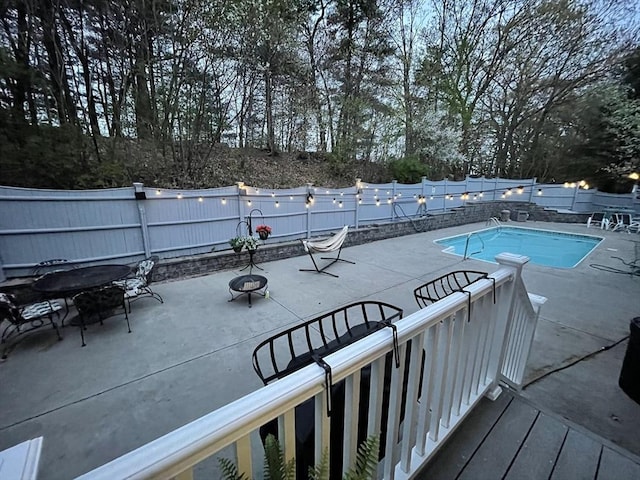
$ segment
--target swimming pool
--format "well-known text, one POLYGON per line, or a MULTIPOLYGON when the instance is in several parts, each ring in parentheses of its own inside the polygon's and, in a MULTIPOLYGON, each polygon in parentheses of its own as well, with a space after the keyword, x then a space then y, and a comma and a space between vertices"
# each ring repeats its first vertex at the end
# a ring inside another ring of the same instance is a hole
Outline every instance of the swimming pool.
POLYGON ((526 228, 501 226, 437 240, 434 243, 447 247, 442 251, 464 257, 466 251, 466 257, 495 263, 495 255, 505 252, 529 256, 533 264, 558 268, 574 268, 602 241, 603 237, 565 233, 561 232, 526 228))

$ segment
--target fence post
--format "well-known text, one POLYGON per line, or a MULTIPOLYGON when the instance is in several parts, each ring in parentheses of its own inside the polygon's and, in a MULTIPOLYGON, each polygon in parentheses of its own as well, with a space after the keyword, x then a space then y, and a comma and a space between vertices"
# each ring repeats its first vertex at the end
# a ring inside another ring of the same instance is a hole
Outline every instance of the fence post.
POLYGON ((6 276, 4 272, 3 263, 1 253, 0 255, 0 282, 2 282, 6 280, 6 276))
POLYGON ((395 219, 396 215, 395 214, 395 204, 396 196, 397 180, 393 179, 392 182, 392 188, 391 205, 390 203, 391 209, 391 221, 392 223, 395 219))
POLYGON ((529 262, 530 258, 525 256, 508 253, 501 253, 495 257, 501 268, 508 268, 511 272, 511 279, 508 286, 504 285, 506 298, 502 296, 498 301, 496 315, 496 323, 491 348, 492 352, 498 351, 499 355, 492 355, 488 369, 489 378, 494 378, 493 382, 488 394, 489 398, 494 399, 500 394, 501 390, 499 385, 500 375, 505 358, 506 345, 508 344, 510 324, 512 318, 516 292, 515 287, 521 277, 522 271, 525 264, 529 262))
POLYGON ((305 206, 307 211, 306 220, 306 229, 307 231, 306 238, 311 238, 312 229, 311 226, 311 207, 313 204, 313 195, 311 191, 313 183, 307 183, 307 196, 305 200, 305 206))
POLYGON ((148 225, 145 207, 143 202, 146 198, 146 194, 143 188, 145 186, 140 182, 134 182, 133 184, 136 201, 141 227, 143 245, 143 249, 147 258, 151 256, 148 225))
POLYGON ((531 183, 531 190, 529 198, 529 203, 533 203, 534 194, 535 186, 537 182, 537 177, 533 177, 531 183))
POLYGON ((580 185, 581 184, 577 183, 574 190, 571 208, 571 209, 573 212, 577 201, 577 197, 580 189, 580 185))
POLYGON ((245 216, 245 206, 243 202, 241 197, 247 194, 246 190, 244 187, 244 182, 240 181, 236 182, 237 190, 236 194, 237 198, 238 212, 238 225, 236 234, 241 236, 242 229, 238 228, 244 220, 245 216))
POLYGON ((443 212, 446 212, 447 206, 448 188, 448 180, 445 176, 443 186, 444 193, 443 196, 443 212))
POLYGON ((361 179, 360 178, 356 178, 356 182, 355 187, 356 191, 355 196, 355 215, 354 228, 357 229, 359 228, 359 218, 360 200, 360 196, 362 193, 361 183, 361 179))

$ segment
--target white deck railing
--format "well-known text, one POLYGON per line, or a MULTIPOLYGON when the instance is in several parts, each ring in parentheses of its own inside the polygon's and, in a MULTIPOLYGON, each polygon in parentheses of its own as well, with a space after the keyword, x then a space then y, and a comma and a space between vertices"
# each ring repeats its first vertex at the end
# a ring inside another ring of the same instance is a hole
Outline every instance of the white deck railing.
MULTIPOLYGON (((517 387, 522 380, 542 298, 533 306, 519 274, 529 258, 507 254, 496 257, 502 266, 487 279, 477 281, 466 288, 467 293, 455 293, 397 322, 400 367, 391 370, 388 412, 382 412, 386 354, 393 349, 391 329, 381 330, 326 357, 325 361, 331 366, 334 384, 345 379, 344 435, 342 447, 345 471, 356 454, 360 396, 360 376, 363 368, 371 365, 367 423, 367 434, 379 433, 384 422, 386 433, 384 457, 379 464, 379 476, 386 479, 405 479, 421 469, 480 399, 485 395, 495 398, 500 392, 499 382, 505 380, 517 387), (402 396, 404 372, 407 371, 406 396, 402 396), (409 357, 405 354, 409 343, 423 348, 412 348, 409 357), (422 353, 425 357, 424 368, 420 368, 422 353), (468 312, 469 294, 472 308, 468 312)), ((294 407, 315 396, 315 457, 317 462, 329 447, 330 418, 326 414, 325 378, 323 369, 313 364, 223 407, 84 475, 82 479, 176 478, 180 480, 192 479, 194 466, 229 446, 234 446, 237 465, 250 478, 260 473, 252 464, 252 449, 256 458, 261 458, 262 446, 256 430, 271 420, 278 419, 278 434, 287 459, 296 456, 294 407)), ((234 456, 226 450, 222 456, 234 456)))

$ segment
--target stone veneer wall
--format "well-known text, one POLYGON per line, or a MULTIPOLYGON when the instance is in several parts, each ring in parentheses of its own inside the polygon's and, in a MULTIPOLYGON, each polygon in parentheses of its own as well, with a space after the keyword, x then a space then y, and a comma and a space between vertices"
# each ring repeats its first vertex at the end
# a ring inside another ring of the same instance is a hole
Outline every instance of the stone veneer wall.
MULTIPOLYGON (((534 221, 569 223, 586 223, 589 214, 583 213, 559 212, 555 210, 547 210, 535 204, 526 202, 507 202, 493 201, 465 205, 445 212, 432 214, 416 219, 403 219, 394 223, 369 225, 358 229, 350 229, 344 246, 352 246, 379 240, 461 225, 486 221, 492 217, 500 218, 502 210, 510 210, 510 220, 516 220, 519 211, 526 211, 529 215, 528 219, 534 221)), ((237 268, 249 264, 249 255, 244 250, 240 255, 230 250, 226 251, 162 260, 154 272, 153 281, 160 281, 207 274, 212 272, 237 268)), ((261 263, 305 254, 301 241, 261 245, 258 251, 256 261, 261 263)))

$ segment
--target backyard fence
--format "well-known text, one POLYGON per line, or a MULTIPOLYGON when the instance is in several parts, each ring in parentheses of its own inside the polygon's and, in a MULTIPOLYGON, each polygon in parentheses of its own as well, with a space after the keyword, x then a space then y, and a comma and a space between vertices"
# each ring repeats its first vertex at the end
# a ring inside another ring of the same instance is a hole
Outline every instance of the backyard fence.
POLYGON ((282 242, 314 236, 337 230, 346 224, 353 227, 392 222, 456 208, 469 203, 499 200, 532 202, 546 208, 584 212, 602 210, 606 207, 628 208, 640 213, 640 203, 635 194, 612 195, 585 188, 579 184, 537 184, 536 179, 522 180, 469 178, 462 181, 430 181, 425 178, 418 184, 370 184, 357 180, 353 187, 336 189, 307 186, 291 189, 272 189, 247 186, 240 182, 236 186, 198 190, 174 190, 150 188, 138 183, 126 188, 80 191, 44 190, 0 186, 0 279, 30 275, 35 264, 43 260, 63 258, 75 264, 110 262, 132 263, 152 254, 165 258, 185 256, 229 249, 228 240, 237 235, 247 235, 250 222, 253 231, 260 222, 272 226, 270 241, 282 242))

